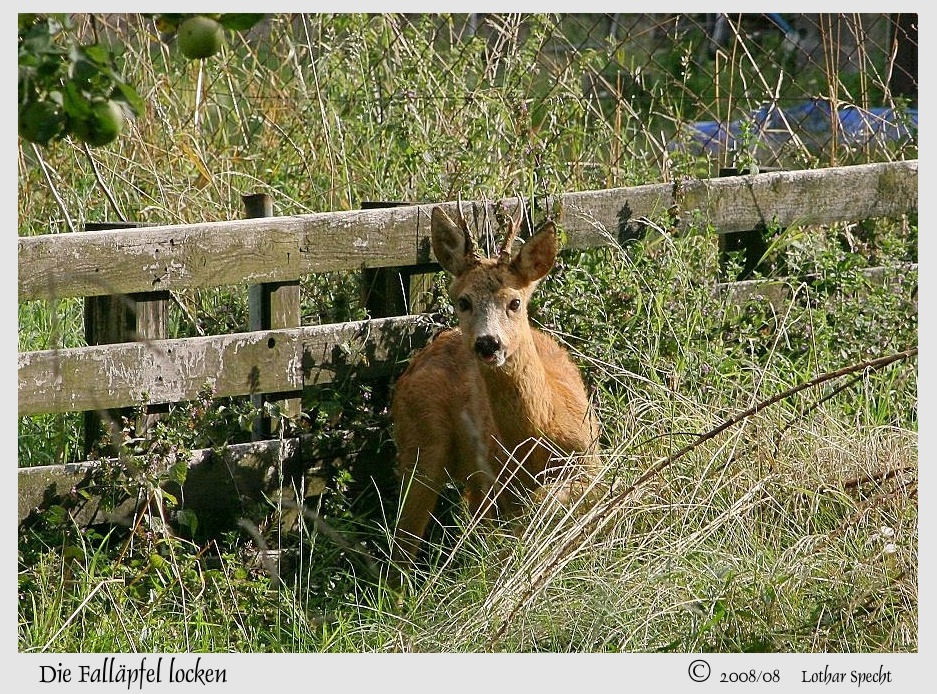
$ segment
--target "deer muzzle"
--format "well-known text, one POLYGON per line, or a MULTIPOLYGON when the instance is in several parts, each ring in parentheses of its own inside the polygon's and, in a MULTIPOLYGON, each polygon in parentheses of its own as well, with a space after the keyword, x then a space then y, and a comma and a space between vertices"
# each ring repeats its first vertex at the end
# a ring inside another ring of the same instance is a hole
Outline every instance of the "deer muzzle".
POLYGON ((486 364, 494 366, 501 366, 505 360, 501 342, 496 336, 490 335, 483 335, 476 338, 474 345, 474 350, 477 357, 486 364))

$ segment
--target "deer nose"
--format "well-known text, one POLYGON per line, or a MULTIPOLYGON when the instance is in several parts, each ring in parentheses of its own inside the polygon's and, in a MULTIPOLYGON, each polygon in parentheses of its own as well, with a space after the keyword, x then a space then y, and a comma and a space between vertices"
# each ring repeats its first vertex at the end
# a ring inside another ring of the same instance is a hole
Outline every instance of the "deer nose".
POLYGON ((496 354, 501 347, 500 341, 497 337, 490 335, 483 335, 476 339, 474 347, 476 353, 483 358, 489 358, 496 354))

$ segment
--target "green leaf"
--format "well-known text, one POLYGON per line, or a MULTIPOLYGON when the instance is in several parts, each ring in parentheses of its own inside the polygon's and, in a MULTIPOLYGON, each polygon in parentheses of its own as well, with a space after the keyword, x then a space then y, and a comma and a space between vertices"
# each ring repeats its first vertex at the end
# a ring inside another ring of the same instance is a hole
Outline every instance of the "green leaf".
POLYGON ((190 13, 189 14, 183 13, 161 13, 156 15, 157 21, 166 23, 170 26, 175 27, 187 18, 194 15, 190 13))
POLYGON ((83 57, 97 66, 103 71, 110 71, 112 67, 113 55, 112 51, 107 47, 100 44, 90 44, 81 47, 80 52, 83 57))
POLYGON ((69 81, 64 85, 64 89, 62 93, 62 105, 69 118, 80 120, 88 120, 91 116, 91 104, 79 87, 75 82, 69 81))
POLYGON ((18 31, 20 32, 32 26, 38 19, 39 15, 35 13, 20 13, 18 16, 18 31))
POLYGON ((145 112, 146 107, 143 100, 132 86, 124 82, 120 81, 115 85, 114 90, 111 95, 111 99, 124 103, 134 117, 138 116, 145 112))
POLYGON ((723 621, 727 615, 727 610, 724 601, 720 599, 714 603, 711 617, 699 627, 699 633, 702 634, 708 631, 723 621))
POLYGON ((197 529, 198 523, 198 519, 194 511, 190 509, 180 509, 175 516, 176 522, 181 526, 187 529, 190 535, 194 535, 197 529))
POLYGON ((174 506, 178 505, 178 501, 177 497, 164 490, 160 488, 159 491, 160 494, 166 503, 170 506, 174 506))
POLYGON ((181 486, 184 484, 188 473, 188 466, 186 460, 179 460, 169 470, 169 480, 181 486))
POLYGON ((66 546, 63 552, 63 557, 66 559, 84 560, 85 555, 84 551, 80 546, 70 545, 66 546))
POLYGON ((249 13, 232 13, 228 14, 223 14, 217 19, 224 28, 235 31, 243 31, 251 28, 263 18, 265 14, 249 13))
POLYGON ((52 505, 44 511, 43 516, 45 521, 51 525, 55 526, 63 524, 68 518, 68 512, 62 505, 52 505))

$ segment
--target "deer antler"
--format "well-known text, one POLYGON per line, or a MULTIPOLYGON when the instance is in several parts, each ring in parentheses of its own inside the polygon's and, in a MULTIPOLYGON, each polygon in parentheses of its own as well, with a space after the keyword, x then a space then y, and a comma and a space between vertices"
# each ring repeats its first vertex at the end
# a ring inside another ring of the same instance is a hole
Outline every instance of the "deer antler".
POLYGON ((525 205, 522 197, 518 195, 518 208, 516 218, 508 218, 506 236, 499 255, 498 264, 507 264, 511 262, 512 256, 512 247, 520 228, 524 222, 525 216, 525 205))
POLYGON ((466 257, 470 257, 476 261, 481 261, 482 254, 475 235, 470 232, 467 222, 462 211, 462 207, 461 194, 457 198, 457 222, 463 232, 465 245, 464 247, 466 257))

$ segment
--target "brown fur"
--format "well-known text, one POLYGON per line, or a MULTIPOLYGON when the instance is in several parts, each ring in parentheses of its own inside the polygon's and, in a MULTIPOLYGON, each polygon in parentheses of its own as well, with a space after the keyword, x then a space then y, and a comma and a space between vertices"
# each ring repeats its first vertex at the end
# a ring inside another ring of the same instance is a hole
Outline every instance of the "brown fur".
POLYGON ((408 368, 397 381, 391 410, 404 498, 394 538, 393 558, 403 567, 415 558, 442 485, 451 481, 460 485, 470 512, 474 514, 487 505, 504 517, 514 517, 526 501, 550 480, 570 476, 565 460, 551 461, 551 450, 567 454, 595 452, 599 429, 579 372, 565 350, 551 337, 529 326, 526 306, 540 279, 552 268, 556 253, 555 227, 549 222, 525 243, 513 259, 508 249, 499 259, 481 258, 471 243, 463 219, 461 231, 438 207, 432 213, 432 242, 437 259, 454 277, 449 291, 459 316, 460 327, 444 332, 412 359, 408 368))

